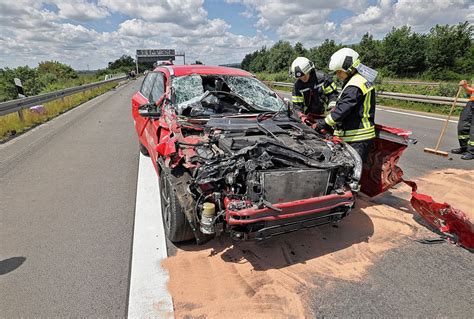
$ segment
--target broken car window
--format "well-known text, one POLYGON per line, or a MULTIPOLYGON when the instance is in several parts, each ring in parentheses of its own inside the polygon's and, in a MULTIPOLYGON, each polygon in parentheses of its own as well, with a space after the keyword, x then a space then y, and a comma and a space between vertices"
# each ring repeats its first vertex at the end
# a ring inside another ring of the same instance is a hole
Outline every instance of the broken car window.
POLYGON ((255 105, 262 107, 266 111, 277 111, 281 110, 285 107, 284 103, 277 95, 258 80, 254 78, 246 77, 226 76, 222 76, 231 89, 233 91, 242 96, 247 100, 251 101, 255 105))
POLYGON ((197 75, 192 75, 188 76, 178 77, 174 78, 172 86, 174 88, 175 96, 175 103, 179 105, 182 103, 201 96, 204 92, 202 84, 201 76, 197 75))
POLYGON ((275 112, 285 109, 286 105, 277 95, 257 79, 249 77, 222 75, 193 75, 178 77, 173 79, 172 86, 174 90, 175 100, 177 107, 177 112, 182 115, 208 115, 220 113, 261 112, 266 112, 270 111, 275 112))

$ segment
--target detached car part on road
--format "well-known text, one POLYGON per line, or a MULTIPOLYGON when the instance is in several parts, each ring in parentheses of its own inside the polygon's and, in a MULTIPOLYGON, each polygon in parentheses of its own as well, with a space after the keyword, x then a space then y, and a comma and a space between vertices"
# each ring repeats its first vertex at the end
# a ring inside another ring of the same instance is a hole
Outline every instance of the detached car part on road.
POLYGON ((386 190, 402 180, 402 171, 395 165, 407 144, 409 133, 399 129, 377 126, 377 137, 367 165, 363 167, 357 152, 339 139, 322 135, 301 122, 300 118, 291 113, 288 104, 264 84, 247 72, 232 68, 204 66, 158 66, 146 75, 140 90, 132 97, 132 111, 142 153, 151 157, 159 178, 162 210, 166 235, 173 243, 195 238, 199 244, 223 232, 229 232, 232 238, 242 240, 263 239, 279 234, 328 223, 337 222, 349 214, 359 190, 373 196, 386 190))

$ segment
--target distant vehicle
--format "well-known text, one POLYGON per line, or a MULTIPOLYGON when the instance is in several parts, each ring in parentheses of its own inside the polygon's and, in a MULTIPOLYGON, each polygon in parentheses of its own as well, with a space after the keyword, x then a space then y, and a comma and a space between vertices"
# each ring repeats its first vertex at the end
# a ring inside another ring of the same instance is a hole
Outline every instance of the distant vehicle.
POLYGON ((132 112, 141 152, 151 158, 159 179, 161 202, 166 235, 173 243, 195 238, 199 244, 225 231, 238 240, 264 239, 276 235, 328 223, 336 223, 349 214, 360 188, 372 196, 384 191, 400 181, 401 171, 395 164, 406 146, 409 132, 398 129, 377 126, 377 137, 374 148, 369 156, 369 164, 364 170, 359 156, 354 149, 337 138, 324 136, 303 123, 291 111, 287 102, 248 72, 236 68, 196 65, 162 65, 147 74, 140 89, 132 98, 132 112))
POLYGON ((127 77, 129 79, 136 79, 136 75, 135 70, 132 70, 128 72, 127 77))
POLYGON ((155 68, 162 65, 174 65, 173 60, 169 59, 171 60, 162 61, 158 61, 153 64, 154 68, 155 68))

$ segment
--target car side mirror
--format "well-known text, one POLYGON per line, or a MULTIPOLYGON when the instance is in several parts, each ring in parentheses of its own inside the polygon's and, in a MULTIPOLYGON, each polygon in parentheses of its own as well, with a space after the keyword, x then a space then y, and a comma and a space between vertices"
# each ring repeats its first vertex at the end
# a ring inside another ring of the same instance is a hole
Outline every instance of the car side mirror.
POLYGON ((138 111, 139 115, 143 117, 153 117, 153 118, 157 117, 161 117, 162 114, 161 107, 165 99, 165 95, 163 94, 156 102, 152 102, 139 106, 138 111))
POLYGON ((145 117, 161 117, 162 113, 160 108, 154 103, 148 103, 142 105, 138 108, 138 112, 140 116, 145 117))

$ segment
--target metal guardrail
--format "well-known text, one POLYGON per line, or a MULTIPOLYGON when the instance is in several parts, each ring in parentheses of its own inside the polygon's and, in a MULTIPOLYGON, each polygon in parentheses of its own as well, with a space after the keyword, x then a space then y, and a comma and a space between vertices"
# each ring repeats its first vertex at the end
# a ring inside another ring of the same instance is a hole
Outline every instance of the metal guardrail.
POLYGON ((106 80, 118 78, 126 77, 126 74, 124 73, 120 73, 116 74, 109 74, 105 75, 104 81, 105 80, 106 80))
MULTIPOLYGON (((414 94, 410 94, 390 92, 377 92, 377 96, 384 98, 389 98, 393 99, 409 101, 427 103, 445 105, 452 105, 454 102, 454 98, 449 97, 435 96, 431 96, 414 94)), ((465 98, 458 98, 456 106, 463 106, 470 100, 465 98)))
MULTIPOLYGON (((386 98, 417 102, 436 104, 445 105, 452 105, 454 101, 454 98, 448 97, 437 96, 433 96, 414 94, 399 93, 391 92, 377 92, 377 96, 382 98, 386 98)), ((283 82, 265 82, 273 86, 288 87, 293 87, 293 83, 283 82)), ((458 106, 463 106, 470 100, 465 98, 459 98, 456 104, 458 106)))
POLYGON ((126 76, 122 76, 111 79, 79 86, 56 91, 28 97, 21 99, 13 100, 5 102, 0 103, 0 116, 15 112, 33 106, 47 102, 65 97, 71 95, 89 90, 103 85, 109 83, 118 81, 126 78, 126 76))
POLYGON ((383 83, 392 84, 414 85, 420 85, 433 86, 437 86, 441 84, 441 82, 431 82, 415 81, 411 81, 393 80, 383 80, 383 83))

